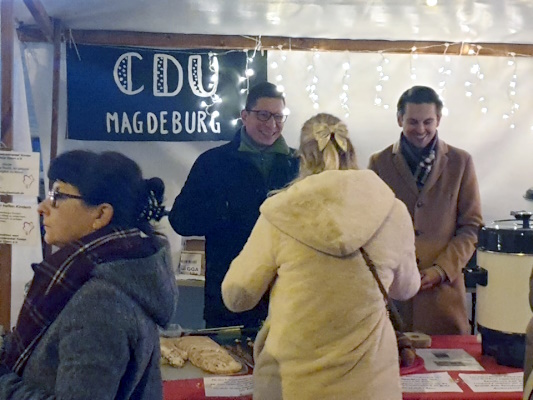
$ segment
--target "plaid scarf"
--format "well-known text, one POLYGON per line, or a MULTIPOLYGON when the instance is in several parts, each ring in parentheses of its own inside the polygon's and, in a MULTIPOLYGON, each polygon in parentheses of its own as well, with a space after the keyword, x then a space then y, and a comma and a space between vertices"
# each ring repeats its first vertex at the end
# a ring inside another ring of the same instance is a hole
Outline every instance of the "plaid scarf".
POLYGON ((107 226, 61 248, 39 264, 31 264, 35 274, 22 307, 15 327, 11 333, 6 336, 4 351, 0 356, 0 365, 4 364, 20 376, 32 352, 48 328, 60 313, 71 298, 91 277, 94 267, 98 264, 119 259, 144 257, 154 253, 153 241, 142 239, 139 229, 130 229, 124 230, 107 226))
POLYGON ((436 135, 428 145, 424 148, 420 149, 414 146, 407 140, 402 133, 400 145, 401 152, 405 159, 415 179, 418 188, 421 189, 424 185, 430 173, 436 156, 436 145, 438 140, 436 135))

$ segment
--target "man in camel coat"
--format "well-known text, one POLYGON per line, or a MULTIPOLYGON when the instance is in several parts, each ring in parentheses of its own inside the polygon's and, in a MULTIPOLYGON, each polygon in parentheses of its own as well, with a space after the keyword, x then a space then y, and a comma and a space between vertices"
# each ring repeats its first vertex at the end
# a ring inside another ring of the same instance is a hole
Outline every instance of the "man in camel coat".
POLYGON ((432 334, 469 334, 469 326, 466 308, 466 294, 462 270, 474 252, 479 228, 482 222, 479 190, 472 157, 465 151, 447 144, 438 137, 438 130, 443 104, 433 89, 422 86, 415 86, 402 94, 398 103, 397 121, 402 130, 400 140, 382 151, 371 156, 369 165, 392 189, 398 198, 405 203, 413 219, 417 259, 422 281, 421 289, 413 299, 399 304, 399 310, 406 323, 407 329, 432 334))

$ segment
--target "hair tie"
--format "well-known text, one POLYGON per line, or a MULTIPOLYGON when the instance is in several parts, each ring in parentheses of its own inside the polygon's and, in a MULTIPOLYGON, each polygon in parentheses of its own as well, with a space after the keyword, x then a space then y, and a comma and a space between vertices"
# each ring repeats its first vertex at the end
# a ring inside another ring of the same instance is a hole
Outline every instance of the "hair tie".
POLYGON ((345 134, 345 130, 339 129, 343 124, 342 122, 338 122, 337 124, 331 125, 325 123, 321 123, 313 125, 313 135, 317 142, 319 151, 323 151, 332 138, 345 153, 348 149, 347 138, 345 134))
POLYGON ((166 215, 165 207, 161 205, 155 195, 154 191, 150 189, 147 201, 139 217, 139 220, 143 220, 150 221, 152 220, 159 221, 162 217, 166 215))

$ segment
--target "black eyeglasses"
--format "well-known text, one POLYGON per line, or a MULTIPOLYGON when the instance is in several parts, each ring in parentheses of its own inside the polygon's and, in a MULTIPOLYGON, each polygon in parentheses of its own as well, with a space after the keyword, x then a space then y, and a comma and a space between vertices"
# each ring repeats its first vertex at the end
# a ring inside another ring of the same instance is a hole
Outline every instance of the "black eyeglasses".
POLYGON ((48 193, 48 198, 50 201, 52 207, 55 208, 57 207, 57 201, 63 199, 71 198, 72 199, 83 199, 83 197, 82 196, 63 193, 56 190, 50 190, 48 193))
POLYGON ((269 121, 271 117, 273 117, 276 123, 280 123, 285 122, 287 118, 287 114, 275 114, 265 110, 246 110, 249 112, 255 112, 257 116, 257 119, 263 122, 265 122, 269 121))

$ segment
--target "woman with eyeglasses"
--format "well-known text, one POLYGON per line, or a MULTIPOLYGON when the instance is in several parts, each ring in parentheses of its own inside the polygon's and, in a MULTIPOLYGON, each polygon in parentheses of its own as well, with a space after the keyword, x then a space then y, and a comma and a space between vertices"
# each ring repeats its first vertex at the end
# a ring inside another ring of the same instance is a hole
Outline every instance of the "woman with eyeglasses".
POLYGON ((117 152, 95 153, 76 149, 62 154, 52 161, 48 172, 51 188, 47 198, 38 205, 45 231, 45 242, 59 248, 39 264, 33 264, 34 276, 14 329, 6 335, 0 355, 0 399, 162 399, 158 326, 166 326, 173 315, 177 293, 166 239, 155 232, 151 222, 158 221, 164 214, 163 200, 164 184, 159 178, 143 179, 139 166, 132 160, 117 152))

